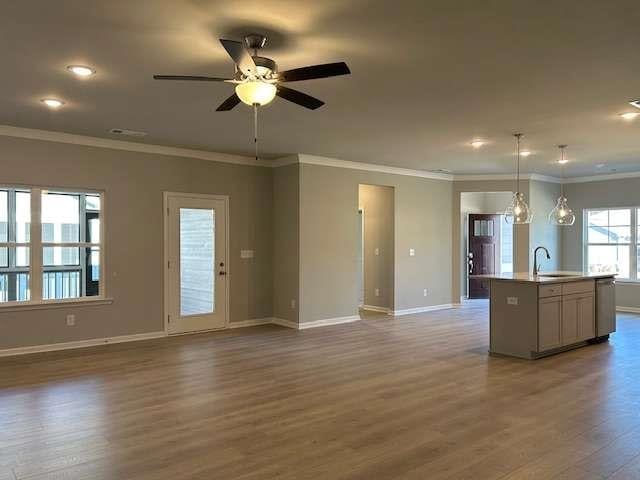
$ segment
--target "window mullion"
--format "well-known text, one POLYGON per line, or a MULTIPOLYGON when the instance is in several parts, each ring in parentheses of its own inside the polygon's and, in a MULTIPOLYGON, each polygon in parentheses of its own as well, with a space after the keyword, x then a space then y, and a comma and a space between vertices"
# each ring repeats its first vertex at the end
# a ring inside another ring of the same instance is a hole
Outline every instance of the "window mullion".
POLYGON ((630 278, 637 279, 637 222, 637 208, 633 208, 631 211, 631 239, 629 247, 630 251, 629 253, 630 259, 630 278))
POLYGON ((30 255, 30 279, 31 299, 35 301, 42 301, 42 280, 43 276, 42 255, 42 238, 41 215, 41 191, 38 187, 31 190, 31 214, 30 237, 31 242, 30 255))

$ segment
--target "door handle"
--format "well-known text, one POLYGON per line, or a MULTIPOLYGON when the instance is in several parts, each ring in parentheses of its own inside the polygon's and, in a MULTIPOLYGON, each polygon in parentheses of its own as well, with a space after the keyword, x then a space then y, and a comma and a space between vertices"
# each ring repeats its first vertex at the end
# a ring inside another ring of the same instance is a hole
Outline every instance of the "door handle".
POLYGON ((469 260, 469 269, 468 273, 471 274, 473 273, 473 260, 469 260))

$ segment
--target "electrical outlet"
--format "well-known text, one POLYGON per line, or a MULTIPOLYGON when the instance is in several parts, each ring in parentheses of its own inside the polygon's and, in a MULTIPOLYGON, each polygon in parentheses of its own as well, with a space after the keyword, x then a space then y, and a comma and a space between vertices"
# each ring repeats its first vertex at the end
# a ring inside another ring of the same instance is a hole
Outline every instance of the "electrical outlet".
POLYGON ((69 326, 75 326, 75 316, 74 314, 70 314, 66 316, 66 325, 69 326))
POLYGON ((507 297, 507 304, 510 305, 518 305, 518 301, 519 301, 518 297, 507 297))
POLYGON ((376 288, 375 291, 375 296, 378 297, 380 296, 380 292, 379 288, 376 288))
POLYGON ((411 248, 409 250, 409 256, 415 256, 415 249, 411 248))
POLYGON ((426 297, 427 297, 427 289, 424 289, 423 292, 423 296, 426 297))
POLYGON ((296 300, 294 299, 292 299, 290 303, 291 305, 291 309, 295 309, 296 307, 296 300))
POLYGON ((379 256, 380 252, 379 248, 377 246, 374 251, 375 256, 379 256))

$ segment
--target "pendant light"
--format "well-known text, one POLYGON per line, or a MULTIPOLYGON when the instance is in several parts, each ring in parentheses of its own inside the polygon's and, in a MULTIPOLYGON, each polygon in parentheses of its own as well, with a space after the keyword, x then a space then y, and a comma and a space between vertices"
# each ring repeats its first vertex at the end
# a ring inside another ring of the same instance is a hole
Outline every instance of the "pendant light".
POLYGON ((562 174, 561 193, 556 205, 548 215, 549 222, 554 225, 563 226, 569 226, 574 224, 575 220, 575 215, 572 209, 568 205, 567 199, 564 195, 564 165, 567 161, 564 155, 565 149, 568 145, 559 145, 561 153, 561 158, 559 162, 561 166, 562 174))
POLYGON ((520 144, 523 134, 521 133, 514 134, 516 141, 516 149, 517 165, 515 191, 511 203, 507 208, 505 212, 505 221, 510 224, 527 224, 531 223, 533 214, 525 200, 524 195, 520 190, 520 180, 519 176, 520 172, 520 155, 521 157, 520 144))

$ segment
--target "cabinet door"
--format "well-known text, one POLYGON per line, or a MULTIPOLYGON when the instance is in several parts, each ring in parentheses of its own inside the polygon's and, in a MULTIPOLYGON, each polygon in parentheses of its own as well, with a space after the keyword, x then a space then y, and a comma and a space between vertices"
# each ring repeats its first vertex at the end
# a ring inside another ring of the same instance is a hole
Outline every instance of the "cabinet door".
POLYGON ((556 348, 561 346, 561 327, 562 305, 562 297, 550 297, 548 298, 543 298, 539 300, 538 321, 538 351, 540 352, 556 348))
POLYGON ((578 303, 580 295, 566 295, 562 297, 562 322, 561 320, 562 328, 562 345, 570 345, 579 342, 579 324, 578 320, 579 316, 578 309, 578 303))
POLYGON ((577 303, 578 309, 578 328, 579 340, 587 340, 595 337, 595 318, 594 311, 595 303, 593 294, 580 296, 577 303))

